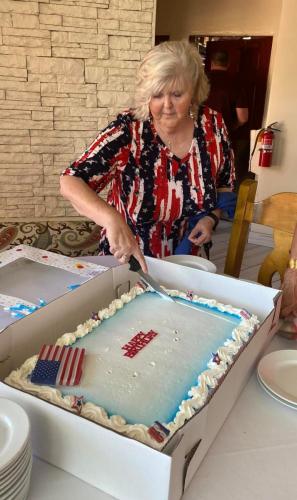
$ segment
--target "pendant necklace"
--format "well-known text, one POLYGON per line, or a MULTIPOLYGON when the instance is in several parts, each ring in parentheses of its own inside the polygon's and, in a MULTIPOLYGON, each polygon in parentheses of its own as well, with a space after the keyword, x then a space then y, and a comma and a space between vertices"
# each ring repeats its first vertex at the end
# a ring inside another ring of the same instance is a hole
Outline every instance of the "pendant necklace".
POLYGON ((159 133, 157 129, 156 130, 157 132, 162 141, 165 145, 165 146, 171 150, 173 145, 174 139, 168 139, 162 129, 159 126, 159 133), (160 134, 161 132, 161 136, 160 134))
MULTIPOLYGON (((168 139, 166 135, 160 126, 158 126, 158 130, 155 126, 156 131, 161 139, 162 141, 168 149, 172 150, 173 145, 176 141, 174 136, 172 139, 168 139), (158 131, 159 128, 159 133, 158 131)), ((179 146, 182 146, 188 139, 186 138, 185 140, 181 142, 179 146)))

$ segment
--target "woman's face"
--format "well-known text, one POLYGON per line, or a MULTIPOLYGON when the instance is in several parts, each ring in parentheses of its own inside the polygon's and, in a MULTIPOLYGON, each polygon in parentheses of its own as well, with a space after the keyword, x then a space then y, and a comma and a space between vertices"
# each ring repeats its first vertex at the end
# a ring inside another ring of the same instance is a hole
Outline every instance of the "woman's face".
POLYGON ((184 123, 184 121, 189 115, 189 109, 191 105, 192 95, 192 89, 190 85, 184 85, 176 83, 151 97, 149 105, 149 108, 154 121, 155 122, 162 127, 175 128, 184 123))

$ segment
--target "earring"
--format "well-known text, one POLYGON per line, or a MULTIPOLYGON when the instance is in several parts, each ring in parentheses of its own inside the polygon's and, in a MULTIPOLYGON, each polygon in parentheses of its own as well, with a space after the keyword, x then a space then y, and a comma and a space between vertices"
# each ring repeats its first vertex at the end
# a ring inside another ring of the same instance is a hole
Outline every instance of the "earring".
POLYGON ((196 118, 194 109, 192 108, 192 104, 189 109, 189 117, 194 120, 196 118))

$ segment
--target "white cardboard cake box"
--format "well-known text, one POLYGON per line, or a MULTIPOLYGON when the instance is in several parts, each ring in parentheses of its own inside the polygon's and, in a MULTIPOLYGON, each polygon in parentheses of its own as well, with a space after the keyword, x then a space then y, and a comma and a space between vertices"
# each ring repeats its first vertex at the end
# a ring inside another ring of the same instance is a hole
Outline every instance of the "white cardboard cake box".
POLYGON ((137 276, 129 271, 127 266, 115 267, 92 279, 71 293, 59 298, 52 303, 13 325, 0 334, 0 353, 6 352, 10 363, 6 365, 0 386, 0 395, 18 402, 28 412, 31 422, 34 453, 41 458, 69 472, 121 500, 176 500, 180 499, 245 384, 262 351, 277 329, 281 295, 279 291, 256 284, 181 266, 168 262, 148 258, 149 272, 157 280, 169 288, 196 291, 199 295, 215 298, 220 301, 244 308, 257 315, 261 323, 260 328, 248 343, 207 405, 187 422, 173 437, 162 451, 157 451, 135 440, 131 439, 5 384, 3 378, 11 368, 16 368, 30 355, 36 353, 40 340, 48 342, 59 336, 62 330, 69 331, 81 321, 87 318, 90 310, 98 310, 136 281, 137 276))
POLYGON ((72 258, 67 257, 25 245, 18 245, 12 249, 1 253, 0 260, 0 303, 14 304, 21 303, 31 304, 30 297, 34 297, 35 305, 39 298, 46 298, 46 306, 39 309, 20 320, 10 319, 11 323, 0 330, 0 379, 30 356, 36 352, 36 347, 40 345, 40 332, 42 332, 42 342, 50 343, 65 332, 65 328, 75 329, 78 324, 86 319, 92 312, 89 295, 93 295, 100 307, 105 307, 114 297, 113 288, 109 286, 110 278, 105 273, 107 267, 72 258), (100 287, 90 278, 95 273, 103 273, 100 287), (77 293, 80 287, 84 287, 87 283, 89 293, 77 293), (66 284, 75 282, 79 287, 70 291, 66 284), (39 269, 32 271, 32 265, 37 265, 39 269), (15 292, 11 293, 4 292, 7 288, 15 292), (27 272, 21 272, 27 267, 27 272), (21 263, 22 259, 25 263, 21 263))

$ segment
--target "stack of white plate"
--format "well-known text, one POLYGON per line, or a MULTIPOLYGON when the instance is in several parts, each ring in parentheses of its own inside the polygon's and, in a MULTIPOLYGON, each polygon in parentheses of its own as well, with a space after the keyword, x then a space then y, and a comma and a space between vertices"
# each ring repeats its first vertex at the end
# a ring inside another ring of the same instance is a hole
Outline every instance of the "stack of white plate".
POLYGON ((21 406, 7 399, 0 398, 0 500, 26 500, 29 489, 32 464, 32 456, 30 438, 30 428, 28 416, 21 406))
POLYGON ((269 395, 279 402, 293 409, 297 410, 297 350, 281 350, 272 352, 263 357, 259 363, 258 368, 258 379, 261 386, 269 395))

